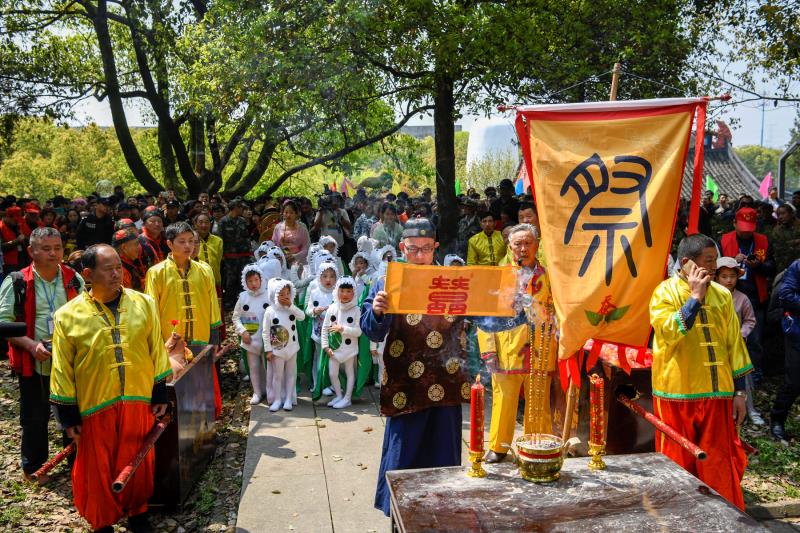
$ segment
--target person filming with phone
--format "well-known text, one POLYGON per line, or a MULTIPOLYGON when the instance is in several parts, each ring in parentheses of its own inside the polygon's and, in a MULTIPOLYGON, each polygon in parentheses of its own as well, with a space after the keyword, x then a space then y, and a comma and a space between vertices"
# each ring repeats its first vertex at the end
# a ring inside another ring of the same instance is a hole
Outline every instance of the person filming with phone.
POLYGON ((737 429, 747 415, 745 378, 753 369, 741 332, 730 291, 713 281, 718 252, 714 241, 705 235, 695 234, 683 238, 678 247, 678 259, 682 269, 656 287, 650 301, 650 320, 654 331, 652 377, 654 413, 690 441, 708 452, 707 460, 700 461, 662 434, 656 434, 656 449, 704 482, 737 507, 744 509, 741 481, 747 462, 737 429))

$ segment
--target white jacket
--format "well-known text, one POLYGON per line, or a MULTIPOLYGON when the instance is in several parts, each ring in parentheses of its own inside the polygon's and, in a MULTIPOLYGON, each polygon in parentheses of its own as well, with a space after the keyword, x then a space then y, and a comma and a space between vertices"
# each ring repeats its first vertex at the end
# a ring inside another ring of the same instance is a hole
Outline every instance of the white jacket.
POLYGON ((323 350, 329 347, 329 339, 330 329, 332 325, 338 324, 344 327, 341 333, 342 341, 339 347, 333 351, 335 359, 341 363, 353 358, 358 355, 359 347, 358 342, 361 335, 360 320, 361 311, 357 303, 357 294, 348 304, 343 304, 338 301, 338 289, 343 285, 349 285, 355 289, 355 283, 352 277, 343 277, 338 280, 334 292, 334 302, 327 308, 321 330, 321 346, 323 350))
POLYGON ((264 288, 266 284, 262 278, 261 287, 256 291, 247 290, 245 278, 249 272, 254 271, 260 274, 260 270, 256 264, 249 264, 242 271, 242 284, 246 290, 241 292, 235 306, 232 317, 232 322, 236 333, 240 335, 246 332, 250 333, 251 339, 250 345, 240 341, 240 346, 249 353, 260 354, 263 348, 262 332, 263 318, 266 311, 270 304, 267 292, 264 288))
POLYGON ((263 325, 263 336, 264 348, 266 352, 271 352, 276 356, 282 359, 289 359, 297 354, 300 347, 297 329, 297 323, 305 319, 305 313, 293 304, 287 307, 280 304, 278 300, 279 291, 288 286, 291 291, 291 298, 293 303, 296 294, 295 289, 290 281, 282 279, 274 279, 269 282, 268 292, 272 300, 272 304, 264 314, 263 325))
POLYGON ((321 263, 315 282, 309 286, 306 298, 306 313, 313 317, 312 332, 311 336, 314 341, 319 343, 321 338, 321 330, 324 317, 324 313, 318 316, 313 316, 313 310, 318 307, 327 307, 333 303, 334 289, 326 289, 319 283, 319 279, 322 273, 328 270, 332 270, 338 274, 335 263, 321 263))

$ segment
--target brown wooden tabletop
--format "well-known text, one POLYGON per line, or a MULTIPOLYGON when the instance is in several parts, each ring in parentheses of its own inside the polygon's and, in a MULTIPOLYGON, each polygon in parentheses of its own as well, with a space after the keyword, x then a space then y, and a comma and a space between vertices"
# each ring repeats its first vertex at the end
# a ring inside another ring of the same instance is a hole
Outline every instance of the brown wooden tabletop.
POLYGON ((751 532, 766 531, 753 519, 730 504, 696 478, 659 453, 606 456, 607 469, 597 472, 588 470, 588 458, 566 459, 559 481, 543 484, 530 483, 521 479, 515 466, 509 462, 484 466, 488 475, 484 478, 466 477, 466 467, 451 467, 387 472, 386 476, 390 490, 393 528, 402 532, 454 531, 463 532, 581 532, 585 531, 623 533, 636 531, 659 532, 751 532))

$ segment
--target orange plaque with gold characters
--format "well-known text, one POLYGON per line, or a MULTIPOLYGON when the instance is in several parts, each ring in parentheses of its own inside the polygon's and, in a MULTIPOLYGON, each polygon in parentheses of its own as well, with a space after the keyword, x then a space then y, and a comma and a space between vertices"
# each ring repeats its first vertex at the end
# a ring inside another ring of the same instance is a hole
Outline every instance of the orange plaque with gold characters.
MULTIPOLYGON (((388 266, 385 288, 390 300, 390 313, 415 315, 484 316, 513 317, 516 313, 513 308, 516 290, 516 277, 513 267, 473 266, 455 268, 451 267, 415 265, 393 261, 388 266)), ((436 343, 438 339, 429 339, 429 343, 436 343)))

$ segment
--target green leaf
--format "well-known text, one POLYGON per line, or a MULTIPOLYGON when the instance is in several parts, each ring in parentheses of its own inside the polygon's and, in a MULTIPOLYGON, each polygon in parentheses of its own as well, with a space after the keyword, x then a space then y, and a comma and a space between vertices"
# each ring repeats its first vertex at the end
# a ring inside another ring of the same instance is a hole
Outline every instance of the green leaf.
POLYGON ((603 316, 597 313, 590 311, 586 310, 585 312, 588 319, 591 324, 591 325, 595 326, 599 324, 603 319, 603 316))
POLYGON ((626 314, 630 307, 631 306, 623 306, 625 307, 620 307, 610 312, 606 317, 607 322, 618 320, 622 318, 626 314))

